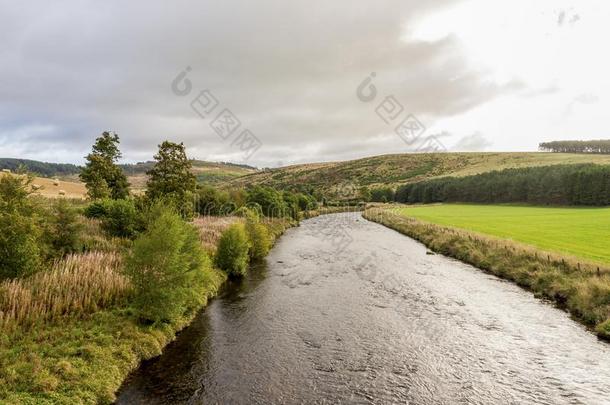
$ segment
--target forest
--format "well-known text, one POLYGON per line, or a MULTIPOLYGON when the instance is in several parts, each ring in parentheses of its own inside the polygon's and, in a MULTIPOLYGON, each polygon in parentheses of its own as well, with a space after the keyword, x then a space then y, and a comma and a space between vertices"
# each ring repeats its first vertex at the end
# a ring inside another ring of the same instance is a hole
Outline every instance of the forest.
POLYGON ((610 167, 590 164, 562 165, 508 169, 463 177, 447 177, 404 185, 398 188, 395 198, 397 202, 408 203, 458 202, 489 203, 521 203, 551 205, 574 205, 601 206, 610 204, 610 167))

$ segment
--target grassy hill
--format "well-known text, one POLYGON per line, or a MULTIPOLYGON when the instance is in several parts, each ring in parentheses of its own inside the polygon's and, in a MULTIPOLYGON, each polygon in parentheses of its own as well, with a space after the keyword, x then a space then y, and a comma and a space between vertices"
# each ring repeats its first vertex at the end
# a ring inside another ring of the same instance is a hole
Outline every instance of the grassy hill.
POLYGON ((80 167, 74 164, 52 163, 38 161, 26 159, 6 158, 0 158, 0 170, 9 170, 13 172, 17 171, 20 167, 24 167, 28 171, 42 177, 60 177, 76 175, 80 172, 80 167))
MULTIPOLYGON (((0 170, 8 170, 14 174, 21 167, 37 176, 33 184, 40 186, 39 193, 48 197, 58 197, 62 190, 68 198, 84 198, 86 194, 85 186, 80 182, 78 177, 81 167, 73 164, 50 163, 24 159, 0 158, 0 170), (58 179, 60 185, 56 185, 58 179)), ((215 184, 224 183, 238 177, 258 171, 255 167, 224 162, 209 162, 197 160, 192 160, 193 172, 197 177, 198 183, 215 184)), ((125 173, 134 191, 139 192, 145 188, 147 178, 145 173, 155 164, 151 161, 132 164, 123 164, 119 165, 125 173)))
MULTIPOLYGON (((209 162, 197 160, 192 160, 193 172, 196 176, 199 183, 215 185, 228 182, 236 178, 256 172, 259 169, 249 166, 223 162, 209 162)), ((144 189, 147 179, 146 172, 152 168, 155 162, 143 162, 138 164, 120 165, 123 170, 126 174, 133 190, 140 191, 144 189)))
MULTIPOLYGON (((83 183, 76 181, 68 181, 43 177, 34 177, 32 184, 36 194, 44 196, 44 197, 53 198, 63 197, 75 199, 85 199, 87 191, 83 183)), ((0 176, 7 175, 16 175, 16 174, 4 172, 0 172, 0 176)))
POLYGON ((610 164, 610 155, 574 154, 530 152, 521 153, 447 153, 425 154, 398 154, 377 156, 348 161, 296 165, 274 169, 269 169, 233 179, 227 183, 231 186, 266 185, 278 188, 312 188, 328 195, 348 196, 362 186, 375 187, 385 185, 394 187, 410 182, 415 182, 441 176, 464 176, 508 168, 552 165, 559 164, 589 163, 610 164))

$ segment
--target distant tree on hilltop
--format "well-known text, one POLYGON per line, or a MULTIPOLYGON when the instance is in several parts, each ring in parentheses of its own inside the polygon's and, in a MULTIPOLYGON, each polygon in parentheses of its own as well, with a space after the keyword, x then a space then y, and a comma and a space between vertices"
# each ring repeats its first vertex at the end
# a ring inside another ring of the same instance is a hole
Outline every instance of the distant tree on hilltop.
POLYGON ((539 150, 558 153, 585 153, 606 154, 610 154, 610 140, 592 140, 590 141, 560 141, 544 142, 539 144, 539 150))

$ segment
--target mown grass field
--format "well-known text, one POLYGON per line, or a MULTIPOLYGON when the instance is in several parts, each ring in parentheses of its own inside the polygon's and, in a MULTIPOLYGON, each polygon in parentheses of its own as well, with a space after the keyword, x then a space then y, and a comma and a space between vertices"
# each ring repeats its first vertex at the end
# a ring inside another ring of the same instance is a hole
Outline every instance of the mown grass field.
POLYGON ((456 227, 528 244, 547 251, 556 252, 606 264, 610 264, 610 208, 569 208, 487 205, 444 204, 440 205, 416 206, 396 209, 402 215, 442 225, 456 227))

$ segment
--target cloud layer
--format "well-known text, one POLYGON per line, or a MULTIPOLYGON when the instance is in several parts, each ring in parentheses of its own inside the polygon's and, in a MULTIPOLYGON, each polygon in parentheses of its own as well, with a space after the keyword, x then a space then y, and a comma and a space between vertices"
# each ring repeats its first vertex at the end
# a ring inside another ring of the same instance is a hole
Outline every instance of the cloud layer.
MULTIPOLYGON (((79 162, 98 133, 110 129, 119 133, 126 160, 148 160, 162 139, 184 141, 193 157, 201 159, 243 161, 243 153, 219 137, 210 127, 210 122, 195 114, 189 104, 200 90, 208 89, 220 103, 218 108, 227 107, 263 144, 247 163, 264 166, 310 161, 344 159, 380 153, 401 152, 408 148, 374 112, 379 101, 390 94, 429 128, 453 117, 460 117, 505 95, 526 91, 524 82, 517 76, 498 81, 488 67, 472 64, 459 37, 450 32, 433 40, 410 36, 411 28, 428 17, 461 4, 456 0, 430 2, 393 0, 379 4, 363 1, 258 1, 230 0, 222 2, 175 1, 93 2, 70 1, 18 3, 3 1, 0 19, 0 126, 0 155, 36 158, 51 161, 79 162), (379 95, 374 103, 364 103, 356 97, 356 88, 373 71, 379 95), (171 81, 188 66, 193 90, 188 96, 177 96, 171 90, 171 81)), ((456 128, 441 128, 453 133, 456 128)))

